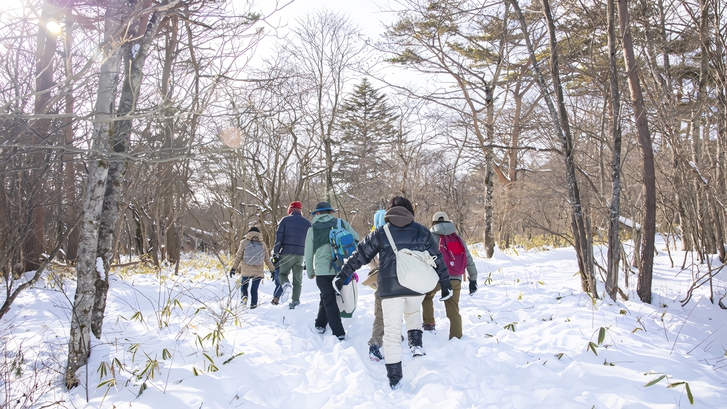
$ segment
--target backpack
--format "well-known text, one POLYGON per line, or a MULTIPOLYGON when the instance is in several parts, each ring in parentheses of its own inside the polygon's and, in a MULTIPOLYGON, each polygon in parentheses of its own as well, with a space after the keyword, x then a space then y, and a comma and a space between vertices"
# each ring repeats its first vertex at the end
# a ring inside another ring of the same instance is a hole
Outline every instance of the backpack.
POLYGON ((329 243, 331 244, 332 260, 332 265, 337 273, 343 265, 344 261, 351 256, 356 249, 356 243, 353 236, 342 224, 342 220, 338 218, 336 227, 332 227, 329 233, 329 243))
POLYGON ((262 265, 264 260, 265 256, 263 248, 263 244, 257 237, 253 237, 246 246, 245 249, 242 260, 245 264, 253 266, 258 266, 262 265))
POLYGON ((463 275, 467 267, 466 247, 460 236, 453 232, 452 234, 440 236, 439 243, 440 250, 443 256, 444 261, 448 269, 449 275, 454 276, 459 276, 463 275))

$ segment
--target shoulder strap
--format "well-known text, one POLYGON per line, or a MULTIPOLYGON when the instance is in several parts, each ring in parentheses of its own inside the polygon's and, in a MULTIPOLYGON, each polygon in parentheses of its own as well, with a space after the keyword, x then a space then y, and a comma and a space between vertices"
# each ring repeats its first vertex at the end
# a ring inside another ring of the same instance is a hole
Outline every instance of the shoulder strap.
POLYGON ((394 241, 391 235, 389 228, 389 224, 388 223, 383 226, 383 227, 390 244, 393 249, 395 253, 399 251, 398 250, 394 241))
POLYGON ((337 228, 340 229, 342 228, 342 220, 343 219, 339 218, 337 220, 337 228))

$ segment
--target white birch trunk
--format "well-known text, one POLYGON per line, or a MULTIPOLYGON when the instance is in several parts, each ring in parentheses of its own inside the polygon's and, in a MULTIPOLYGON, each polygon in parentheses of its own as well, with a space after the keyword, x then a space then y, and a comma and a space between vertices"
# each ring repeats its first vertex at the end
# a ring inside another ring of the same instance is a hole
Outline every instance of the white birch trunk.
POLYGON ((66 386, 70 389, 78 385, 76 371, 87 362, 90 352, 91 314, 94 301, 95 283, 101 272, 97 270, 97 254, 99 220, 104 194, 108 170, 108 161, 105 154, 109 149, 110 140, 109 131, 112 118, 119 75, 119 46, 109 40, 120 25, 120 12, 123 8, 124 1, 114 0, 107 6, 105 26, 105 42, 107 48, 103 50, 105 59, 101 65, 99 75, 99 81, 92 138, 92 152, 88 167, 88 182, 83 202, 83 214, 80 227, 80 235, 77 268, 77 288, 73 304, 68 358, 65 376, 66 386))
MULTIPOLYGON (((97 247, 97 255, 102 261, 104 273, 97 279, 95 284, 96 290, 91 323, 92 331, 97 338, 101 336, 108 289, 108 272, 113 254, 114 232, 119 216, 119 200, 121 196, 123 180, 126 164, 124 160, 117 158, 110 162, 102 205, 97 247)), ((125 74, 117 112, 118 117, 127 117, 132 116, 136 106, 136 98, 140 93, 143 76, 143 67, 161 20, 166 13, 164 10, 152 14, 143 36, 138 42, 124 44, 121 49, 124 60, 125 74), (140 45, 135 55, 132 50, 135 45, 140 45)), ((120 154, 125 153, 129 144, 132 122, 129 118, 115 123, 113 135, 113 151, 120 154)), ((139 22, 135 21, 132 25, 132 32, 135 38, 139 30, 139 22)))

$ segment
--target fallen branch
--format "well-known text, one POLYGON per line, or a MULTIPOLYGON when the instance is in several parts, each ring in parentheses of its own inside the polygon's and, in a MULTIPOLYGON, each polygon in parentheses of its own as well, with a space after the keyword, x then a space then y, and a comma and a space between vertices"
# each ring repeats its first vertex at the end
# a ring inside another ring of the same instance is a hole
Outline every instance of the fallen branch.
MULTIPOLYGON (((695 280, 688 290, 685 299, 680 301, 683 308, 691 299, 693 291, 697 289, 706 283, 711 281, 711 279, 719 273, 723 269, 725 265, 723 263, 719 268, 715 269, 710 269, 708 273, 701 277, 695 280)), ((723 309, 722 305, 720 305, 723 309)))

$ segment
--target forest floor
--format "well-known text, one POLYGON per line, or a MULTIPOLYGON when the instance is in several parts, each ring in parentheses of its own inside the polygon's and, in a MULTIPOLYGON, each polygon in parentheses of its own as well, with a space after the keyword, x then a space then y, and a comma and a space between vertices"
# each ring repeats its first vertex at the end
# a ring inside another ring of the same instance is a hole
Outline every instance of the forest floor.
MULTIPOLYGON (((228 268, 208 254, 186 255, 176 276, 172 265, 159 271, 140 265, 113 270, 102 339, 93 339, 89 366, 79 372, 82 385, 69 392, 62 387, 74 286, 73 271, 64 276, 58 271, 20 296, 0 325, 3 358, 0 364, 0 407, 121 408, 428 408, 630 408, 726 408, 727 402, 727 312, 716 304, 727 291, 727 271, 715 276, 712 286, 716 302, 711 302, 709 283, 694 291, 690 301, 681 306, 694 277, 706 274, 707 264, 698 264, 687 254, 687 269, 680 268, 686 254, 673 250, 669 256, 663 242, 657 244, 651 304, 642 303, 635 292, 637 274, 629 274, 630 288, 625 288, 623 274, 619 282, 630 300, 615 302, 606 297, 600 284, 600 299, 592 299, 581 290, 573 248, 497 251, 492 259, 475 258, 479 273, 479 291, 470 297, 464 291, 460 301, 464 338, 448 340, 449 323, 442 304, 435 299, 437 334, 424 333, 425 357, 412 358, 403 342, 403 388, 394 392, 389 388, 384 363, 369 360, 368 348, 374 309, 373 291, 361 285, 355 317, 343 320, 347 335, 342 343, 329 333, 317 335, 313 323, 318 307, 318 292, 314 281, 304 278, 300 307, 271 306, 273 284, 268 278, 260 285, 260 307, 253 310, 241 308, 238 284, 227 276, 228 268)), ((605 266, 603 248, 595 249, 598 263, 605 266)))

